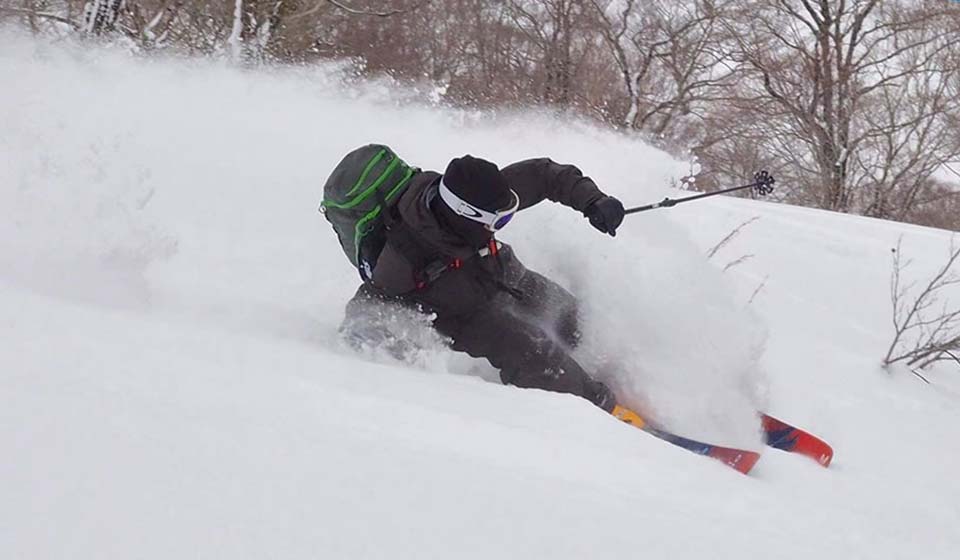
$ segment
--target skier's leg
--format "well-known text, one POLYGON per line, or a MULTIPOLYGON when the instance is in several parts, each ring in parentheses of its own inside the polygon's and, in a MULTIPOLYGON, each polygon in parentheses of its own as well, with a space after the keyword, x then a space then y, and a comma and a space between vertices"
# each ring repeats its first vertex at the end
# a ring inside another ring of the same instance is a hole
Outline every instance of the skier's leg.
POLYGON ((605 385, 592 379, 568 353, 566 349, 536 325, 518 320, 501 298, 495 298, 489 305, 468 317, 461 317, 456 320, 439 320, 436 324, 439 331, 453 339, 453 350, 466 352, 472 356, 485 358, 495 367, 499 369, 504 383, 526 388, 537 388, 551 391, 578 395, 609 411, 613 409, 615 398, 605 385))
POLYGON ((581 338, 579 310, 579 305, 575 296, 558 284, 538 273, 527 269, 517 286, 523 294, 517 305, 525 315, 536 318, 538 322, 543 322, 542 326, 555 334, 561 342, 571 348, 575 348, 579 343, 581 338))

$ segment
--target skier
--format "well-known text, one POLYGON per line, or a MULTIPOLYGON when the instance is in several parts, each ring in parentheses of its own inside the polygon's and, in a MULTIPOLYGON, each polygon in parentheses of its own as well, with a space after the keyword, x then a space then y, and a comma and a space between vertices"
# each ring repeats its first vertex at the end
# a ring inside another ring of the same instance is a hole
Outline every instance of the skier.
MULTIPOLYGON (((618 200, 601 192, 594 182, 573 165, 562 165, 545 158, 521 161, 499 170, 495 164, 469 155, 451 161, 443 174, 408 166, 388 146, 371 143, 348 153, 329 176, 320 208, 333 227, 346 254, 364 281, 348 305, 342 330, 350 342, 380 345, 402 357, 406 340, 390 333, 398 315, 388 308, 399 305, 434 315, 433 327, 452 341, 452 349, 485 358, 498 369, 504 384, 575 394, 588 400, 620 420, 675 445, 717 459, 746 474, 761 457, 758 452, 715 445, 680 436, 650 424, 636 412, 618 403, 610 389, 590 376, 569 354, 580 340, 577 299, 565 289, 541 275, 525 268, 507 245, 495 239, 495 233, 507 225, 516 213, 547 198, 582 212, 599 231, 614 236, 626 213, 664 207, 745 188, 756 188, 761 195, 770 192, 774 178, 761 171, 747 185, 626 210, 618 200)), ((834 454, 830 446, 815 436, 763 414, 763 426, 768 445, 809 456, 828 467, 834 454)))
POLYGON ((566 289, 522 265, 509 245, 495 239, 495 233, 508 224, 516 212, 548 199, 582 212, 594 228, 613 237, 625 214, 621 201, 605 194, 575 166, 558 164, 547 158, 525 160, 500 169, 494 163, 468 155, 451 161, 443 174, 411 168, 406 188, 391 206, 391 216, 384 243, 368 279, 361 264, 361 275, 366 279, 348 304, 342 329, 350 340, 376 339, 383 303, 397 303, 435 315, 434 329, 452 340, 452 349, 487 359, 497 369, 504 384, 574 394, 584 398, 610 413, 618 403, 609 388, 589 375, 569 354, 580 340, 577 301, 566 289))

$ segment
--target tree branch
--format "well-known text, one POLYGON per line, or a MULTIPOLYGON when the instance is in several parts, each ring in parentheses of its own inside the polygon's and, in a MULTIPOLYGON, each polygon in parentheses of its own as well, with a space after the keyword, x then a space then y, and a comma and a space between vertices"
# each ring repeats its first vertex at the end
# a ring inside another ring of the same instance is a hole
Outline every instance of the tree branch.
POLYGON ((25 9, 17 8, 0 7, 0 12, 6 12, 15 14, 41 18, 42 19, 47 19, 71 26, 74 30, 79 30, 81 26, 79 23, 64 17, 53 14, 43 13, 25 9))

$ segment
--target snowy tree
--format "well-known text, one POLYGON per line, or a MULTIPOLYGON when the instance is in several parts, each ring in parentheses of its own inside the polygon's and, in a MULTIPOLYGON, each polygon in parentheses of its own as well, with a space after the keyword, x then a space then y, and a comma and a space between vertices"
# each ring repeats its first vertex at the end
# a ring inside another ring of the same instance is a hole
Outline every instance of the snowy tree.
POLYGON ((99 35, 105 32, 112 31, 124 6, 125 0, 91 0, 84 5, 82 30, 88 34, 99 35))
POLYGON ((789 200, 828 209, 902 219, 923 198, 922 193, 934 171, 960 153, 960 145, 948 139, 948 118, 958 110, 958 99, 947 92, 959 73, 952 53, 956 48, 953 6, 929 6, 907 1, 861 0, 850 2, 763 0, 744 4, 740 17, 727 21, 737 39, 738 54, 752 71, 731 106, 739 111, 729 142, 752 142, 772 160, 792 170, 795 187, 789 200), (758 143, 758 127, 770 141, 758 143))
POLYGON ((737 71, 737 62, 727 55, 722 48, 726 32, 720 20, 730 3, 703 0, 681 3, 660 1, 642 2, 635 0, 590 0, 599 20, 599 30, 621 77, 628 104, 621 121, 625 127, 650 133, 655 139, 670 135, 688 143, 693 139, 688 128, 700 118, 689 116, 703 113, 710 102, 723 95, 737 71))

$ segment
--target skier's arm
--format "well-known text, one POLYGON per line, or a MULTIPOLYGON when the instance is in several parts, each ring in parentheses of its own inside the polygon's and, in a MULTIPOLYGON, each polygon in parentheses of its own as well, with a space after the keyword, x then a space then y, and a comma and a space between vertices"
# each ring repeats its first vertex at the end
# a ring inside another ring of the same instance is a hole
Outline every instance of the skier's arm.
POLYGON ((521 209, 528 208, 546 199, 559 203, 579 211, 583 211, 594 202, 604 196, 592 179, 583 175, 580 169, 575 166, 556 163, 548 158, 535 158, 514 163, 501 170, 509 185, 519 196, 521 209))
POLYGON ((613 236, 624 218, 624 207, 616 198, 605 195, 589 177, 584 176, 578 168, 572 165, 559 164, 547 158, 538 158, 518 162, 510 165, 501 170, 509 185, 519 196, 521 209, 531 207, 546 198, 582 212, 598 230, 613 236))

